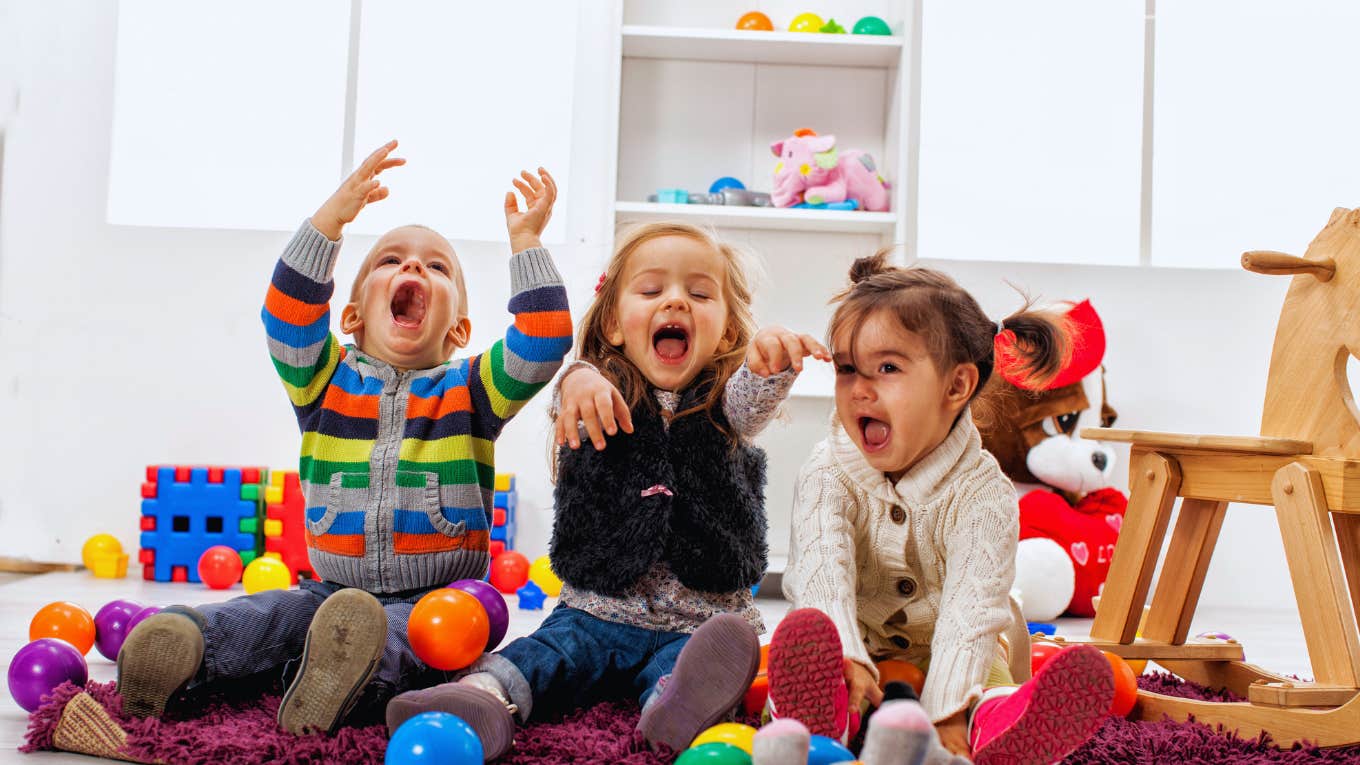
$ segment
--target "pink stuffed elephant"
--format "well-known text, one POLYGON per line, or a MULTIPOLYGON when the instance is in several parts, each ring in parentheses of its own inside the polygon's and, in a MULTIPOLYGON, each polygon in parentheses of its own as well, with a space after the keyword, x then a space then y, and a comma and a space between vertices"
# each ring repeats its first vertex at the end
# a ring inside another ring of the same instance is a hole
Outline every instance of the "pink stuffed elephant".
POLYGON ((869 154, 856 150, 837 151, 834 135, 819 136, 804 128, 791 137, 771 143, 772 154, 780 158, 774 169, 775 179, 772 200, 776 207, 789 207, 805 201, 811 204, 832 203, 853 199, 859 201, 859 209, 871 211, 886 211, 889 207, 889 193, 884 179, 877 173, 873 159, 869 154))

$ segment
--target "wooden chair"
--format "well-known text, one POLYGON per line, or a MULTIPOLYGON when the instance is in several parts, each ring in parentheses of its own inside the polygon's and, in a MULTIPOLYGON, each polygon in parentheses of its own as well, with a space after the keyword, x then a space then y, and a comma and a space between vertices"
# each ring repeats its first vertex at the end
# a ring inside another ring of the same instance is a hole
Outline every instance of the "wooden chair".
POLYGON ((1247 252, 1242 257, 1243 268, 1257 273, 1293 275, 1277 327, 1259 437, 1204 436, 1108 429, 1083 429, 1083 437, 1131 444, 1129 506, 1088 641, 1124 657, 1150 659, 1188 680, 1231 689, 1249 701, 1214 704, 1141 691, 1134 716, 1155 720, 1165 715, 1233 729, 1248 737, 1265 730, 1281 745, 1304 739, 1326 747, 1360 742, 1360 636, 1357 632, 1357 608, 1360 604, 1360 414, 1346 378, 1347 359, 1360 353, 1360 210, 1337 209, 1301 258, 1274 252, 1247 252), (1244 662, 1242 646, 1234 642, 1186 639, 1228 502, 1275 506, 1315 682, 1292 681, 1244 662), (1176 498, 1184 498, 1140 637, 1135 638, 1176 498))

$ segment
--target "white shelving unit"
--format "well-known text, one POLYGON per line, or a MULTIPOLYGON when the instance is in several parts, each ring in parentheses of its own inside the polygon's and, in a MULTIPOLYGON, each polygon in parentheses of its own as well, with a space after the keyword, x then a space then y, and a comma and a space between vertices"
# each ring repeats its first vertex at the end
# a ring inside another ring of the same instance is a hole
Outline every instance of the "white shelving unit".
POLYGON ((899 220, 895 213, 712 205, 667 204, 644 202, 619 202, 615 204, 616 218, 620 223, 629 223, 679 219, 718 227, 838 233, 867 233, 883 235, 893 233, 899 220))
POLYGON ((751 31, 731 29, 685 28, 662 26, 625 25, 622 30, 622 56, 635 58, 674 59, 771 64, 858 67, 895 67, 902 53, 903 37, 885 36, 751 31))

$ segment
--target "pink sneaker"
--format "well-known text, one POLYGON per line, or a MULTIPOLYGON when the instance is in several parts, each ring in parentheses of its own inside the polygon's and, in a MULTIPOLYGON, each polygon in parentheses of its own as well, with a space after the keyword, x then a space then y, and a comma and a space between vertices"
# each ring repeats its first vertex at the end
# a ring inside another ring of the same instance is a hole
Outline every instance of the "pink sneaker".
POLYGON ((1062 651, 1049 660, 1036 676, 1007 696, 982 701, 973 715, 971 741, 976 765, 1045 765, 1059 760, 1085 743, 1100 727, 1108 715, 1114 696, 1114 679, 1109 663, 1099 651, 1089 646, 1073 646, 1062 651))
POLYGON ((772 637, 768 665, 769 695, 767 705, 773 718, 793 718, 804 724, 812 734, 844 741, 849 725, 848 690, 844 681, 844 656, 838 632, 828 616, 816 609, 802 608, 790 611, 777 627, 772 637))

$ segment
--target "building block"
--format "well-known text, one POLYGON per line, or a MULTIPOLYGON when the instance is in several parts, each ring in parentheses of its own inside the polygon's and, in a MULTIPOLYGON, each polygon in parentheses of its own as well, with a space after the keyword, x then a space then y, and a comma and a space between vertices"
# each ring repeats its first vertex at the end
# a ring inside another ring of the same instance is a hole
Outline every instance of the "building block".
POLYGON ((514 549, 514 541, 516 525, 517 497, 514 474, 496 474, 495 479, 495 490, 493 496, 493 508, 490 534, 492 558, 505 550, 514 549))
POLYGON ((499 492, 515 492, 515 474, 511 473, 500 473, 495 475, 494 486, 494 491, 499 492))
POLYGON ((305 516, 306 502, 300 487, 299 474, 295 471, 273 471, 269 477, 269 482, 265 492, 266 514, 263 526, 264 544, 262 549, 264 554, 281 559, 289 569, 291 580, 295 585, 300 574, 316 577, 309 560, 305 534, 305 516))
POLYGON ((500 554, 504 552, 506 548, 504 542, 495 540, 489 541, 489 551, 490 555, 493 559, 500 554))
POLYGON ((260 468, 233 468, 213 466, 162 466, 147 467, 147 481, 142 485, 141 530, 138 561, 143 567, 143 578, 159 581, 184 581, 198 583, 197 562, 203 552, 213 545, 225 545, 253 558, 256 550, 255 533, 242 531, 241 521, 256 519, 258 511, 257 501, 243 496, 244 478, 253 478, 257 483, 261 474, 260 468))

